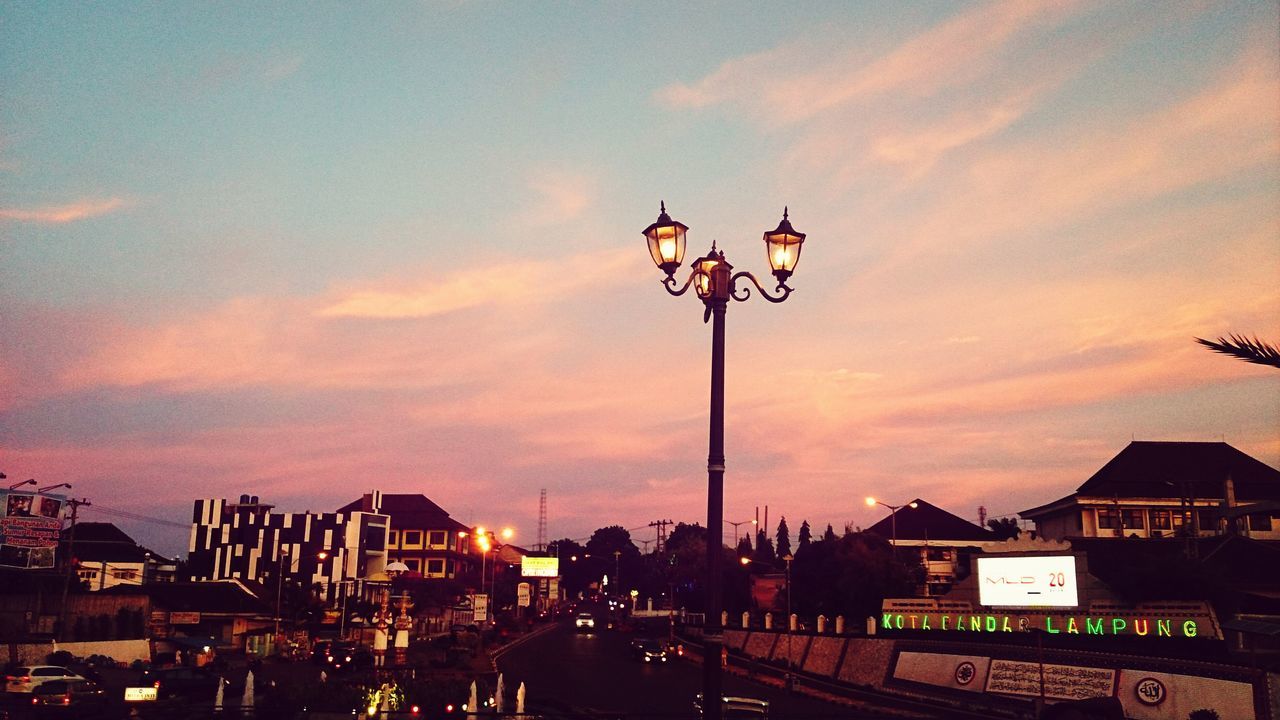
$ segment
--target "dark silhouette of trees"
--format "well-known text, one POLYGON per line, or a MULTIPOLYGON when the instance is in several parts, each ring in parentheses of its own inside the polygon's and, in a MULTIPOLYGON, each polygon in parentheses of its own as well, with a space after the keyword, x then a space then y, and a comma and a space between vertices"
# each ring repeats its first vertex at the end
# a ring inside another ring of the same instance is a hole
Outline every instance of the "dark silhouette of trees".
POLYGON ((876 616, 885 597, 911 597, 915 589, 911 570, 894 559, 889 541, 870 533, 852 533, 837 539, 832 531, 833 538, 811 543, 795 555, 791 573, 792 607, 795 612, 810 616, 821 614, 831 617, 841 614, 848 619, 876 616))
POLYGON ((761 529, 757 531, 756 543, 752 559, 757 562, 768 565, 776 564, 777 556, 774 550, 773 543, 768 538, 764 530, 761 529))
POLYGON ((776 531, 776 556, 779 560, 791 554, 791 545, 789 537, 789 530, 784 516, 782 516, 776 531))
POLYGON ((831 541, 837 539, 836 535, 831 524, 828 524, 823 536, 822 541, 831 541))
POLYGON ((994 518, 987 521, 988 528, 996 534, 998 539, 1002 540, 1019 538, 1021 529, 1016 518, 994 518))
POLYGON ((808 546, 812 541, 811 531, 809 523, 805 520, 803 520, 798 536, 797 552, 798 552, 808 546))
POLYGON ((739 540, 738 544, 735 550, 737 556, 741 558, 752 558, 753 554, 752 546, 748 535, 743 535, 739 540))

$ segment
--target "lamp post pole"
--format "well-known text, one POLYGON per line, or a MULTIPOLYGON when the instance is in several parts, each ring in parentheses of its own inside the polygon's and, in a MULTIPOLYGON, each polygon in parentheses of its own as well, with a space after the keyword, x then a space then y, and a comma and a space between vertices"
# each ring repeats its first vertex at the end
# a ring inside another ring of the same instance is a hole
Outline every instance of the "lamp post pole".
POLYGON ((887 508, 891 511, 891 545, 896 550, 896 514, 898 510, 905 508, 910 508, 914 509, 918 507, 918 502, 914 501, 901 505, 891 505, 880 501, 873 497, 867 497, 865 500, 867 505, 873 507, 877 504, 887 508))
POLYGON ((749 280, 764 299, 774 303, 784 302, 793 290, 785 284, 795 267, 805 235, 794 230, 784 208, 784 217, 775 230, 764 233, 767 256, 777 282, 776 295, 770 295, 750 272, 734 273, 723 252, 717 251, 714 242, 709 254, 693 262, 691 274, 682 287, 673 277, 683 258, 687 226, 670 218, 663 203, 658 220, 643 231, 653 261, 667 275, 663 283, 668 293, 675 296, 683 295, 692 285, 705 306, 704 321, 712 322, 712 345, 708 466, 705 619, 703 629, 703 717, 709 720, 722 720, 722 676, 723 630, 721 621, 722 597, 723 528, 724 428, 725 316, 729 298, 743 302, 751 296, 751 288, 744 286, 740 292, 735 285, 739 279, 749 280))
POLYGON ((787 619, 786 617, 787 629, 787 644, 788 667, 785 681, 786 689, 789 691, 794 689, 791 619, 792 615, 791 568, 793 555, 789 554, 783 557, 786 567, 787 619))
POLYGON ((277 597, 275 619, 275 634, 278 638, 280 634, 281 624, 282 598, 283 574, 283 567, 287 553, 286 548, 282 545, 279 550, 277 581, 277 597))

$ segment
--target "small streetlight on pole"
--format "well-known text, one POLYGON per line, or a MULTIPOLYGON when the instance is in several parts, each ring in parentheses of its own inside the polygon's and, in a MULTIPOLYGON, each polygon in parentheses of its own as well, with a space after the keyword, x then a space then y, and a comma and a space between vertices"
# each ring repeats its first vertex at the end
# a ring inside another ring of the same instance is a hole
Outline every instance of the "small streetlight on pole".
POLYGON ((918 508, 918 502, 914 501, 903 505, 891 505, 880 501, 873 497, 866 497, 865 502, 870 507, 877 505, 881 505, 891 510, 891 528, 892 538, 891 543, 896 552, 896 515, 897 511, 903 508, 909 508, 914 509, 918 508))
MULTIPOLYGON (((38 488, 36 492, 39 494, 58 489, 63 488, 71 489, 73 484, 64 482, 56 484, 38 488)), ((34 484, 34 479, 27 481, 34 484)))
POLYGON ((26 485, 34 485, 38 483, 34 478, 13 484, 8 487, 9 490, 13 490, 26 485))
POLYGON ((673 278, 684 257, 688 226, 671 219, 662 202, 657 220, 643 231, 652 260, 666 276, 662 283, 669 294, 680 297, 693 285, 697 296, 705 304, 704 323, 712 320, 712 341, 708 478, 707 560, 703 666, 703 714, 709 720, 721 720, 723 679, 720 659, 724 641, 720 615, 722 606, 720 565, 723 561, 723 481, 725 468, 724 430, 725 316, 729 300, 746 301, 751 295, 751 287, 738 288, 738 280, 748 280, 765 300, 775 304, 785 301, 793 290, 785 283, 793 273, 806 235, 794 230, 789 221, 787 208, 777 228, 763 234, 767 258, 777 283, 774 296, 765 290, 755 276, 748 272, 734 273, 723 252, 717 250, 714 241, 709 254, 694 261, 688 278, 682 286, 673 278))
POLYGON ((754 519, 746 521, 737 521, 739 522, 725 520, 724 522, 733 526, 734 530, 734 536, 733 546, 736 551, 739 540, 739 532, 738 530, 739 526, 750 523, 754 525, 758 524, 758 520, 754 519))
POLYGON ((791 571, 791 565, 794 557, 791 553, 782 558, 785 562, 786 570, 787 620, 787 644, 788 668, 785 680, 785 688, 789 691, 794 689, 793 655, 791 622, 792 612, 791 571))

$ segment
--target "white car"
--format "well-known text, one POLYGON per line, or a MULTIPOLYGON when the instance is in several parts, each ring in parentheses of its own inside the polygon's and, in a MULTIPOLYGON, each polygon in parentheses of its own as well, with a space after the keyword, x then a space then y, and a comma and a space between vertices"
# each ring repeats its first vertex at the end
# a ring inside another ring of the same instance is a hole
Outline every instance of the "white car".
POLYGON ((38 665, 20 667, 16 669, 15 673, 6 677, 6 691, 10 693, 31 693, 33 689, 47 682, 57 680, 85 680, 85 678, 62 666, 38 665))
POLYGON ((576 615, 575 620, 575 628, 580 629, 590 629, 595 627, 595 622, 594 617, 591 613, 585 612, 581 612, 576 615))

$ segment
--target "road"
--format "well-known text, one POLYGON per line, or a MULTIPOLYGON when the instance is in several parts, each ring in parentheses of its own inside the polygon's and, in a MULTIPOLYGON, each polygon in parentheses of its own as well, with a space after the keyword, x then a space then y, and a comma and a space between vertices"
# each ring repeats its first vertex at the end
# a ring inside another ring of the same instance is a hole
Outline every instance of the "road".
MULTIPOLYGON (((701 688, 701 665, 685 659, 674 659, 663 665, 649 665, 633 659, 628 647, 632 640, 645 634, 643 630, 634 634, 615 631, 579 633, 565 623, 504 653, 497 661, 508 689, 526 683, 528 711, 553 713, 568 711, 601 716, 623 716, 627 718, 694 718, 693 700, 701 688)), ((833 718, 882 718, 885 714, 864 711, 763 685, 727 673, 724 679, 725 695, 759 698, 770 701, 770 717, 806 719, 833 718)))

